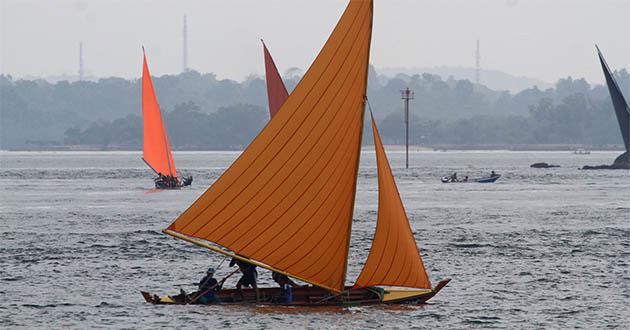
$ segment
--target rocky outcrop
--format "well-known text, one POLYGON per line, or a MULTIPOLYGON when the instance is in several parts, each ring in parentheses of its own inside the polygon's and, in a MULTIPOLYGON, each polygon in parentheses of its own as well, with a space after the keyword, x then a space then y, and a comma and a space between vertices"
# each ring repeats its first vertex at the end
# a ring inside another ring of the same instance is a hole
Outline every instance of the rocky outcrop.
POLYGON ((539 163, 535 163, 531 165, 530 166, 530 167, 535 168, 551 168, 560 167, 559 165, 547 164, 549 163, 541 162, 537 162, 539 163))
POLYGON ((588 170, 611 169, 630 169, 630 154, 629 152, 625 152, 616 158, 612 165, 605 165, 591 166, 587 165, 582 168, 584 170, 588 170))

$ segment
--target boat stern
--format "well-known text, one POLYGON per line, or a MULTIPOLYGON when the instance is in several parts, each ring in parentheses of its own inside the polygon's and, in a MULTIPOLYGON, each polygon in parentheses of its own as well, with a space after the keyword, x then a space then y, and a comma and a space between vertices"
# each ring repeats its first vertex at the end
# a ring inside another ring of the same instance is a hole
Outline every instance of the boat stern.
POLYGON ((156 295, 152 295, 151 293, 143 291, 141 291, 141 293, 146 302, 154 304, 178 304, 179 302, 174 299, 170 296, 166 296, 160 297, 156 295))
POLYGON ((385 289, 382 298, 382 303, 425 303, 434 296, 440 291, 449 283, 451 279, 444 279, 437 284, 437 286, 432 289, 385 289))

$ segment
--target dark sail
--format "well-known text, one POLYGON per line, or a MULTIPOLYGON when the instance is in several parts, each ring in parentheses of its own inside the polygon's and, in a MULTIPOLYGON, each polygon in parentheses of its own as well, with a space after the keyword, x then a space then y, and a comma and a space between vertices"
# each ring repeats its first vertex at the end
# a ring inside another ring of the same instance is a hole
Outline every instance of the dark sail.
POLYGON ((621 131, 626 150, 626 155, 630 153, 630 109, 619 87, 599 48, 596 46, 599 58, 605 77, 607 85, 609 90, 621 131))

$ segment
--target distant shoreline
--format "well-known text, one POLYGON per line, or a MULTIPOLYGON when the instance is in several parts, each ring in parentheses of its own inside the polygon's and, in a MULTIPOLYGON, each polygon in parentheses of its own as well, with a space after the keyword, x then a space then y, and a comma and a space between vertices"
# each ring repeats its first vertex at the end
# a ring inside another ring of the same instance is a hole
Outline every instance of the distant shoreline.
MULTIPOLYGON (((588 151, 625 151, 623 145, 581 145, 559 144, 518 144, 514 145, 504 144, 479 144, 471 145, 449 144, 435 144, 433 145, 410 145, 409 150, 413 152, 426 151, 497 151, 501 150, 506 151, 572 151, 580 149, 588 151)), ((12 148, 4 151, 142 151, 141 147, 131 146, 104 146, 82 145, 49 145, 45 146, 34 146, 18 148, 12 148)), ((173 148, 173 151, 240 151, 243 150, 238 148, 230 149, 206 149, 190 146, 192 147, 173 148)), ((405 145, 386 145, 385 148, 390 151, 405 151, 405 145)), ((363 145, 361 150, 372 150, 373 145, 363 145)))

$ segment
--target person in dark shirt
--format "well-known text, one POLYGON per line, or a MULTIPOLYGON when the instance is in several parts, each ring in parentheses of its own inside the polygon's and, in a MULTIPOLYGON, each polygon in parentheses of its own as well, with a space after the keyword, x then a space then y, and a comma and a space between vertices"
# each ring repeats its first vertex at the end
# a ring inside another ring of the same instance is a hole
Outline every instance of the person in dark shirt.
POLYGON ((281 287, 282 293, 278 302, 282 303, 291 304, 293 300, 292 297, 292 289, 298 285, 287 276, 283 274, 274 271, 272 274, 272 279, 281 287))
POLYGON ((230 262, 230 267, 237 265, 242 274, 241 278, 239 280, 236 285, 236 289, 242 294, 242 286, 255 288, 257 302, 259 299, 259 292, 257 286, 257 275, 256 266, 250 263, 234 258, 230 262))
POLYGON ((215 303, 219 303, 220 301, 216 294, 221 288, 221 287, 215 278, 213 277, 215 272, 214 268, 210 267, 207 271, 206 275, 199 283, 199 291, 198 291, 200 295, 197 301, 202 304, 215 303))
POLYGON ((192 184, 193 179, 192 175, 189 176, 184 178, 182 184, 183 186, 187 186, 192 184))

